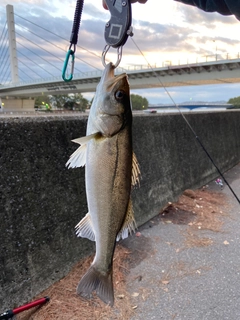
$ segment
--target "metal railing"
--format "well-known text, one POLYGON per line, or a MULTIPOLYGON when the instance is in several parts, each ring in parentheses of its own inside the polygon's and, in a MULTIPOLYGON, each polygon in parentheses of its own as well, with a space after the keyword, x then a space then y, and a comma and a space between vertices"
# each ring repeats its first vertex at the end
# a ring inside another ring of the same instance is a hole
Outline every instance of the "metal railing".
MULTIPOLYGON (((122 73, 122 72, 147 70, 155 68, 174 67, 202 63, 210 62, 229 61, 233 60, 240 59, 240 53, 234 54, 227 53, 221 54, 216 53, 216 54, 207 55, 199 56, 192 58, 173 60, 169 60, 161 61, 160 63, 156 63, 150 66, 146 64, 144 65, 133 65, 122 67, 118 67, 116 70, 116 74, 122 73)), ((53 82, 63 81, 61 75, 57 76, 46 78, 41 78, 34 80, 24 81, 20 81, 16 83, 12 83, 10 82, 6 84, 2 85, 0 83, 0 89, 11 88, 36 84, 44 84, 53 82)), ((101 77, 103 71, 97 70, 90 71, 83 73, 74 73, 74 79, 84 79, 96 77, 101 77)))

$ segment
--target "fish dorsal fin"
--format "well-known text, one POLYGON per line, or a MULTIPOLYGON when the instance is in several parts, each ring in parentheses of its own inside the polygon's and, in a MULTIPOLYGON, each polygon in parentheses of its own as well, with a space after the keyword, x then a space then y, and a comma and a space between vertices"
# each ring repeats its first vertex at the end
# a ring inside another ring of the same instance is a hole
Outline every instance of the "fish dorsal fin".
POLYGON ((100 133, 95 133, 93 134, 79 138, 73 140, 71 141, 81 145, 70 157, 66 164, 66 167, 70 168, 74 168, 81 167, 85 166, 86 162, 86 157, 87 143, 92 139, 96 137, 100 133))
POLYGON ((136 222, 134 216, 132 202, 130 198, 129 200, 126 217, 125 216, 125 220, 121 229, 117 236, 116 241, 119 241, 120 239, 124 239, 128 237, 128 235, 134 232, 137 227, 136 222))
POLYGON ((89 213, 87 213, 83 219, 75 226, 76 235, 79 237, 87 238, 92 241, 95 241, 95 235, 92 224, 91 218, 89 213))
POLYGON ((132 160, 132 175, 131 182, 132 186, 134 186, 138 184, 139 186, 140 184, 140 173, 139 164, 136 156, 134 152, 133 151, 132 160))

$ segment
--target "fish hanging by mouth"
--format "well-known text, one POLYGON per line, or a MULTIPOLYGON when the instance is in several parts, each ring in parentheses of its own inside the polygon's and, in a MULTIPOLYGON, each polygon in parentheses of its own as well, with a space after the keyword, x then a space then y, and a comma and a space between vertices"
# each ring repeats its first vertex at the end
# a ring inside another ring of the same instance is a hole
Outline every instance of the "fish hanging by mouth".
POLYGON ((139 183, 140 173, 137 159, 132 150, 132 114, 130 98, 130 92, 127 74, 114 76, 114 67, 111 63, 106 66, 97 88, 95 96, 89 114, 86 136, 72 141, 81 145, 71 156, 66 165, 70 168, 85 166, 85 177, 87 200, 89 213, 76 225, 76 234, 96 242, 96 252, 95 257, 90 267, 79 283, 77 289, 77 293, 88 298, 94 290, 102 301, 112 306, 114 302, 114 294, 112 276, 112 266, 116 240, 124 239, 135 230, 136 226, 130 194, 133 186, 139 183))

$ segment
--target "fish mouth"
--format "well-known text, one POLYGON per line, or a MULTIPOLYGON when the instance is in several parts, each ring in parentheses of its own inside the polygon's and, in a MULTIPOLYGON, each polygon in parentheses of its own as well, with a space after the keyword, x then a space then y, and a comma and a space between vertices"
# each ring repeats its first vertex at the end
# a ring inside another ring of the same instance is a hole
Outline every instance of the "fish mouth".
POLYGON ((109 91, 111 90, 114 85, 122 79, 127 77, 127 74, 125 73, 115 76, 114 73, 115 66, 110 62, 105 68, 101 79, 102 84, 104 84, 106 90, 109 91))

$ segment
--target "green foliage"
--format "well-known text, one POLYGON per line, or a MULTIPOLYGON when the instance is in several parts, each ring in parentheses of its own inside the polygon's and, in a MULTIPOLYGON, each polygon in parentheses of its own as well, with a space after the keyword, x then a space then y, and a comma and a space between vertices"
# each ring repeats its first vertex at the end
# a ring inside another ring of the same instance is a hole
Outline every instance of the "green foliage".
POLYGON ((52 105, 53 105, 57 108, 59 109, 63 108, 65 104, 69 101, 70 101, 70 99, 69 95, 65 94, 66 95, 54 95, 50 97, 50 101, 52 105))
POLYGON ((233 105, 234 108, 240 108, 240 96, 237 97, 229 99, 228 103, 233 105))
POLYGON ((44 106, 47 104, 48 104, 49 106, 50 102, 49 96, 46 96, 42 95, 44 96, 39 96, 35 98, 35 106, 39 108, 39 107, 44 106))
POLYGON ((76 93, 78 94, 72 94, 45 96, 41 96, 36 98, 35 100, 35 104, 37 107, 50 106, 50 105, 55 107, 58 109, 76 110, 83 111, 87 108, 89 103, 88 100, 83 97, 81 93, 76 93))
POLYGON ((149 104, 147 99, 139 95, 133 94, 131 94, 132 109, 135 110, 141 110, 146 109, 148 108, 148 104, 149 104))

